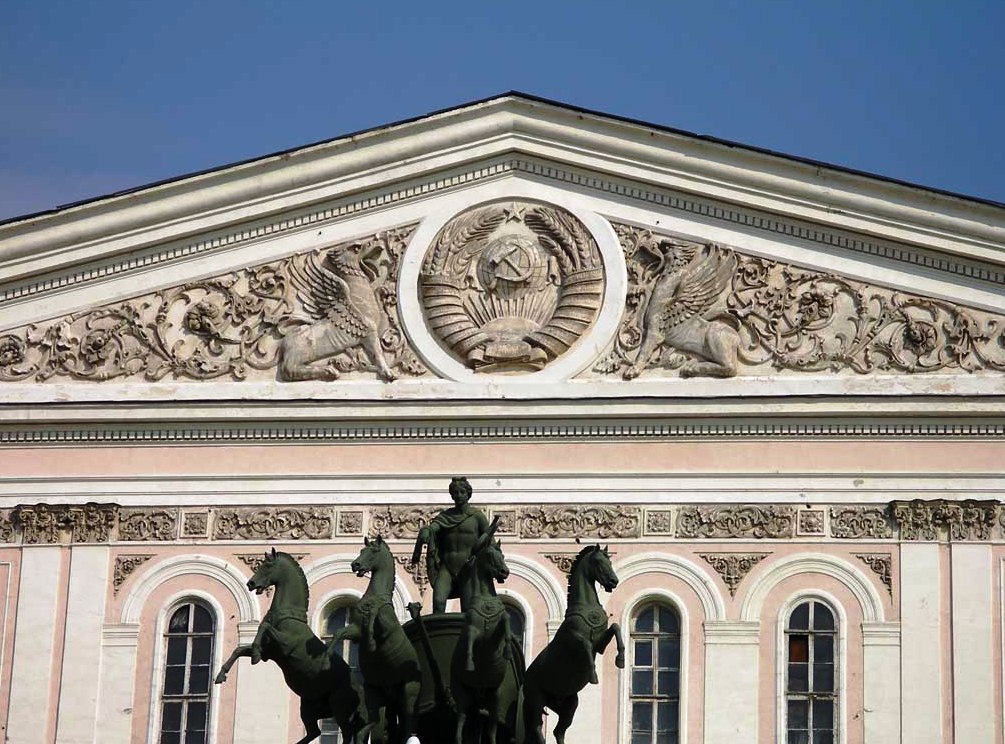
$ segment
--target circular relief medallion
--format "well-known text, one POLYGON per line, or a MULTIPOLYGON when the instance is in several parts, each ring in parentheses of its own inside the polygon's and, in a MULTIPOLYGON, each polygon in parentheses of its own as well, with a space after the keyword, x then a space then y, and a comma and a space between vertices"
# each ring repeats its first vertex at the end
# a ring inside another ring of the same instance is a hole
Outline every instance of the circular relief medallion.
POLYGON ((563 208, 523 201, 495 203, 466 210, 449 221, 437 234, 423 262, 419 282, 420 301, 428 326, 440 344, 461 362, 478 372, 535 372, 567 351, 595 321, 602 302, 605 282, 603 265, 597 243, 579 220, 563 208))

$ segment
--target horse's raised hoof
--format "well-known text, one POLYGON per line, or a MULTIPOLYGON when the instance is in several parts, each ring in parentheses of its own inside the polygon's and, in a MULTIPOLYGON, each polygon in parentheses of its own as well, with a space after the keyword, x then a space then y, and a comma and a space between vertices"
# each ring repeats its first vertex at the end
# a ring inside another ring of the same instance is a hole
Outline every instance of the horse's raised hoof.
POLYGON ((595 666, 591 670, 590 680, 590 684, 596 685, 599 684, 599 680, 595 666))
POLYGON ((625 669, 625 656, 623 653, 619 653, 615 659, 615 664, 617 668, 621 669, 625 669))
POLYGON ((262 661, 262 656, 260 651, 254 650, 250 653, 251 663, 256 664, 262 661))

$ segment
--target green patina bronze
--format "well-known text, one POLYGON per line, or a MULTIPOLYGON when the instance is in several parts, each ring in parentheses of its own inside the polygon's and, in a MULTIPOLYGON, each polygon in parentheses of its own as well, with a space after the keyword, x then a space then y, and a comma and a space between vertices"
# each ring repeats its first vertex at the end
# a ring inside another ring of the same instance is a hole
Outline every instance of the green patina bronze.
POLYGON ((214 679, 217 684, 223 683, 234 663, 241 657, 250 657, 253 664, 271 659, 279 665, 289 688, 300 697, 300 714, 307 733, 297 744, 306 744, 321 736, 318 720, 334 717, 347 744, 363 744, 367 739, 357 737, 365 722, 358 692, 352 682, 349 666, 338 656, 330 653, 325 644, 311 631, 307 619, 309 593, 305 575, 295 559, 286 553, 271 550, 247 583, 248 589, 260 594, 273 585, 276 589, 270 608, 260 624, 254 642, 237 646, 214 679))
POLYGON ((608 593, 617 586, 618 579, 611 565, 607 548, 592 544, 582 549, 571 567, 568 585, 568 605, 564 619, 553 639, 542 651, 527 670, 523 688, 523 718, 527 744, 545 744, 542 719, 545 706, 560 716, 554 731, 556 743, 564 744, 566 731, 571 724, 578 705, 578 694, 588 683, 598 683, 594 656, 604 651, 613 638, 617 644, 616 666, 624 668, 624 644, 619 624, 608 625, 608 615, 600 603, 595 584, 599 582, 608 593))
POLYGON ((368 723, 360 735, 361 742, 367 742, 372 731, 375 739, 385 740, 385 732, 381 728, 382 717, 386 724, 386 735, 392 742, 412 739, 417 733, 416 707, 421 687, 422 676, 415 647, 406 635, 392 605, 392 597, 395 575, 395 561, 388 546, 380 536, 372 540, 364 538, 364 547, 350 567, 360 577, 370 574, 369 584, 363 596, 351 611, 349 623, 334 636, 330 643, 334 645, 347 638, 358 644, 360 671, 363 681, 368 723))

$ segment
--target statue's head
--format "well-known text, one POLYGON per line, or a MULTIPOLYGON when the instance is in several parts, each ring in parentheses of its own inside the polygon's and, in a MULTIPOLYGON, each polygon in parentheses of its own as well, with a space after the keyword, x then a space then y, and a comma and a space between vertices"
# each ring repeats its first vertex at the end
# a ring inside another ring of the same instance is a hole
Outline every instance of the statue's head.
POLYGON ((603 587, 605 591, 610 592, 618 585, 619 580, 611 564, 608 546, 601 547, 598 543, 584 547, 575 561, 584 563, 589 577, 603 587))
POLYGON ((473 490, 466 477, 453 477, 449 487, 449 493, 453 500, 456 506, 461 506, 465 504, 470 500, 473 490))
POLYGON ((268 588, 277 582, 278 572, 278 562, 280 554, 272 547, 271 552, 266 551, 264 558, 247 583, 248 590, 261 594, 268 588))
POLYGON ((351 563, 351 569, 358 577, 362 577, 373 570, 391 556, 389 547, 380 535, 372 539, 364 536, 364 546, 356 560, 351 563))

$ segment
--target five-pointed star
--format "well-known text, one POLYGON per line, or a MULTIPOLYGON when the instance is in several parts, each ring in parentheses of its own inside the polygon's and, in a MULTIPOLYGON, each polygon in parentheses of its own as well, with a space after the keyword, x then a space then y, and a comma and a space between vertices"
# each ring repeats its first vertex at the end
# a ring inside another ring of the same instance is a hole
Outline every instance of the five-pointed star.
POLYGON ((524 214, 527 208, 514 204, 503 208, 505 222, 515 221, 520 222, 524 222, 524 214))

